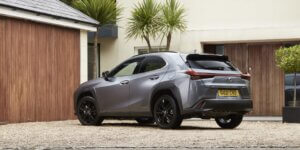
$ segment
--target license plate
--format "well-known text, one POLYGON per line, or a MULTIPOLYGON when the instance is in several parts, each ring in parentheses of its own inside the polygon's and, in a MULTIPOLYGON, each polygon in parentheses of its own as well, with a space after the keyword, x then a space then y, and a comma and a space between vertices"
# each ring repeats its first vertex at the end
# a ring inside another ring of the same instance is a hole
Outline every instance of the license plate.
POLYGON ((239 96, 239 91, 237 90, 218 90, 218 96, 229 97, 235 97, 239 96))

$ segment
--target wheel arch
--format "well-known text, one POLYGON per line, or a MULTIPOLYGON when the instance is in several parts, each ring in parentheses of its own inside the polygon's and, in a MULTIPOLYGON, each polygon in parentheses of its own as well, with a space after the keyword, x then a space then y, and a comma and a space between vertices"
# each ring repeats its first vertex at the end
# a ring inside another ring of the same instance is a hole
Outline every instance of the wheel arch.
POLYGON ((77 97, 75 97, 74 105, 75 115, 77 115, 77 106, 80 99, 86 96, 90 96, 91 97, 96 98, 94 92, 93 91, 89 89, 86 89, 78 93, 77 97))
POLYGON ((181 115, 183 111, 183 110, 181 97, 178 89, 174 86, 165 86, 167 87, 162 87, 158 88, 153 92, 151 96, 150 107, 151 114, 153 114, 154 105, 159 96, 164 95, 164 94, 172 96, 175 100, 176 103, 179 108, 181 115))

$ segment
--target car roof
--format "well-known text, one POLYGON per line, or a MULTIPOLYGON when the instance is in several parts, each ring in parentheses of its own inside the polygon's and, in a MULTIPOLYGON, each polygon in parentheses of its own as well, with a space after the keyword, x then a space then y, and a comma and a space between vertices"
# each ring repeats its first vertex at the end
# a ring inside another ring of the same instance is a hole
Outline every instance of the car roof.
POLYGON ((145 57, 149 56, 160 55, 165 55, 176 54, 180 54, 178 52, 172 51, 163 51, 159 52, 155 52, 151 53, 153 52, 150 53, 140 54, 132 56, 133 57, 140 57, 145 56, 145 57))
POLYGON ((191 56, 198 56, 203 58, 206 57, 210 57, 208 58, 215 57, 224 57, 224 55, 215 54, 205 53, 200 53, 202 54, 196 53, 184 53, 173 51, 160 51, 162 52, 157 52, 151 53, 141 54, 132 56, 132 58, 135 57, 141 57, 156 56, 171 56, 175 54, 176 55, 180 55, 184 57, 185 58, 190 55, 191 56))

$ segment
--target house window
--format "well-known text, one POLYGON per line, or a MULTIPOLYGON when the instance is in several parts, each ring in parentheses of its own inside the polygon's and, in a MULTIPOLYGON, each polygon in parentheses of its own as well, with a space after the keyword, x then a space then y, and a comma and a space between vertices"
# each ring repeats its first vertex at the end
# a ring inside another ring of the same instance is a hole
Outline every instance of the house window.
POLYGON ((151 53, 160 52, 167 51, 165 46, 155 46, 154 48, 153 46, 151 50, 148 49, 148 47, 135 47, 135 53, 139 55, 144 54, 151 53))
POLYGON ((220 44, 205 44, 204 46, 203 44, 204 53, 218 54, 223 55, 224 55, 224 45, 220 44))
MULTIPOLYGON (((92 80, 93 78, 93 74, 94 70, 93 66, 94 62, 94 47, 93 43, 88 43, 88 80, 92 80)), ((96 64, 97 68, 96 66, 97 70, 96 71, 99 78, 100 72, 100 44, 98 44, 97 48, 98 46, 97 54, 98 60, 96 64)))

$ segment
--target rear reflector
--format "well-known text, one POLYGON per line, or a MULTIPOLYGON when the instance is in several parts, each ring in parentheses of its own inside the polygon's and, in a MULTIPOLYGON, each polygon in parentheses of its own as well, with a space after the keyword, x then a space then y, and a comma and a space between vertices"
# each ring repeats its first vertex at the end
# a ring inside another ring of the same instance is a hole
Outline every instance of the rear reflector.
POLYGON ((187 70, 185 73, 191 76, 191 79, 194 80, 209 78, 212 78, 216 76, 226 76, 241 77, 241 78, 246 80, 250 80, 250 74, 223 74, 207 73, 196 72, 193 70, 187 70))

